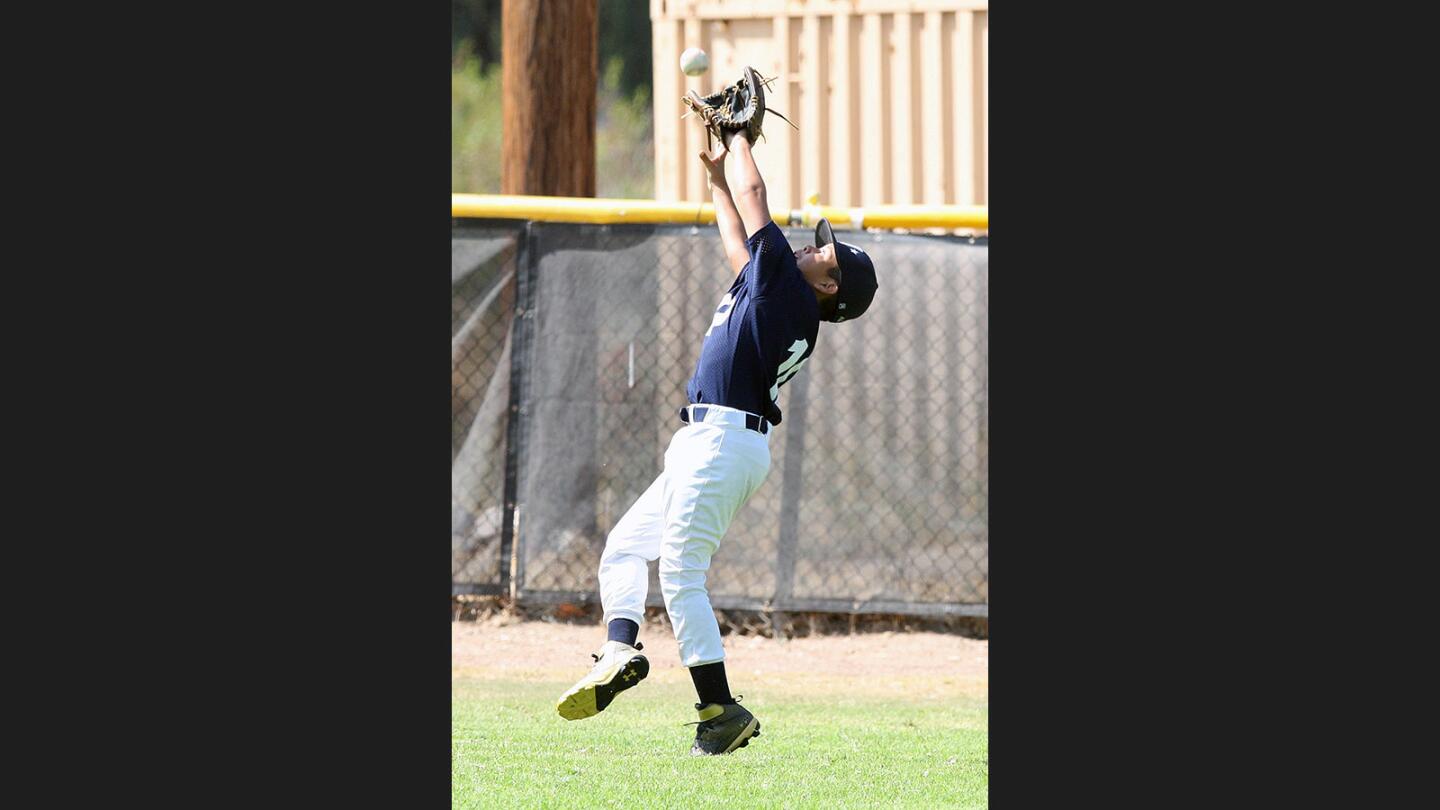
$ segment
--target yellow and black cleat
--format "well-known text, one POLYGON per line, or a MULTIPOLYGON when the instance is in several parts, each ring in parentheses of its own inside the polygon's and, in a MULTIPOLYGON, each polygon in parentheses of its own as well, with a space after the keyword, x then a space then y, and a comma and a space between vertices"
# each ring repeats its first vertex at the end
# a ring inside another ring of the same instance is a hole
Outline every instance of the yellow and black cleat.
POLYGON ((632 647, 619 641, 608 641, 599 652, 591 656, 597 661, 592 671, 563 694, 557 703, 557 711, 562 718, 569 720, 588 718, 604 710, 618 693, 635 686, 647 676, 649 668, 648 660, 638 652, 644 647, 639 643, 632 647))
POLYGON ((697 725, 696 738, 691 750, 693 756, 719 755, 731 753, 739 748, 747 746, 751 738, 760 736, 760 723, 748 710, 736 703, 721 704, 696 705, 700 719, 697 725))

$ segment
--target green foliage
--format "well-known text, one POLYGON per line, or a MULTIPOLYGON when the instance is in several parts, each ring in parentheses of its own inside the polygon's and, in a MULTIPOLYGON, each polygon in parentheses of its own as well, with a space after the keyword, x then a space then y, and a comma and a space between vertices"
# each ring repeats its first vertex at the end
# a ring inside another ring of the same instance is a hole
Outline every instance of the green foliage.
MULTIPOLYGON (((628 95, 623 89, 624 63, 618 57, 609 60, 597 89, 596 163, 597 196, 648 199, 654 196, 653 114, 648 86, 641 86, 628 95)), ((501 65, 497 62, 484 67, 469 43, 462 43, 452 63, 452 192, 499 193, 501 154, 501 65)))
POLYGON ((640 86, 627 97, 622 89, 623 63, 617 56, 608 63, 598 88, 596 144, 597 152, 597 197, 649 199, 654 197, 654 168, 653 113, 648 86, 640 86))
POLYGON ((652 30, 648 0, 598 0, 598 52, 600 65, 610 65, 618 58, 622 64, 619 74, 619 85, 623 95, 629 96, 642 87, 649 89, 652 84, 652 61, 653 57, 652 30))
POLYGON ((762 735, 732 756, 693 758, 687 754, 694 732, 694 694, 688 682, 643 683, 596 717, 567 723, 555 714, 554 700, 570 683, 528 679, 510 681, 460 680, 452 688, 452 807, 641 808, 659 807, 830 808, 866 807, 985 808, 988 800, 988 708, 983 699, 923 694, 854 697, 845 691, 766 688, 743 702, 761 721, 762 735))
MULTIPOLYGON (((598 17, 597 46, 600 64, 608 65, 614 57, 622 60, 619 86, 626 97, 642 86, 650 88, 652 80, 652 26, 650 18, 649 0, 599 0, 597 8, 598 17)), ((502 31, 502 0, 451 0, 452 10, 452 58, 463 48, 470 47, 480 61, 482 71, 501 59, 502 31)))
POLYGON ((470 48, 480 60, 482 69, 500 61, 502 38, 502 0, 451 0, 452 10, 451 32, 452 38, 452 59, 463 48, 470 48))
POLYGON ((500 193, 501 118, 501 65, 497 62, 483 69, 468 41, 462 45, 452 63, 452 192, 500 193))

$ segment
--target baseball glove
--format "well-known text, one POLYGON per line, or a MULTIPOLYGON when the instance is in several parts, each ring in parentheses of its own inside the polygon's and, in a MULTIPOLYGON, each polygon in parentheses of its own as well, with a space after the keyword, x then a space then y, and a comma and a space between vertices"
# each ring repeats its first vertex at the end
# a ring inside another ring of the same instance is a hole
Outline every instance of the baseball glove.
POLYGON ((712 95, 701 97, 692 90, 681 100, 691 111, 682 115, 682 119, 692 114, 698 116, 707 131, 707 152, 713 139, 725 144, 725 133, 742 130, 752 145, 763 135, 762 125, 765 112, 769 110, 798 130, 784 115, 767 107, 765 102, 764 91, 775 78, 764 79, 752 67, 746 67, 738 82, 712 95))

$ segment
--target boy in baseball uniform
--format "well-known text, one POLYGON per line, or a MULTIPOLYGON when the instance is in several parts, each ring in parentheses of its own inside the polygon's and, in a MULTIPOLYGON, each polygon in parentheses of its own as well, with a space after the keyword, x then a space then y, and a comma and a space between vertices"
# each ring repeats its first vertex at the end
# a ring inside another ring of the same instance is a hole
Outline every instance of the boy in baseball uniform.
POLYGON ((816 347, 820 320, 836 323, 860 317, 870 305, 878 286, 871 258, 861 249, 836 241, 828 220, 819 221, 814 244, 793 250, 770 214, 765 186, 752 155, 752 135, 742 128, 726 133, 714 151, 698 155, 708 173, 717 225, 734 277, 704 334, 699 360, 687 388, 689 404, 678 410, 679 427, 665 453, 663 471, 609 533, 597 576, 609 639, 595 655, 595 668, 560 697, 557 712, 568 721, 590 717, 605 709, 617 694, 635 685, 648 674, 649 664, 637 639, 647 596, 649 562, 657 559, 662 593, 684 666, 688 668, 697 693, 698 722, 692 755, 728 754, 760 734, 760 722, 732 696, 726 676, 720 630, 705 587, 709 563, 736 513, 765 480, 770 466, 769 438, 781 420, 778 389, 800 372, 816 347))

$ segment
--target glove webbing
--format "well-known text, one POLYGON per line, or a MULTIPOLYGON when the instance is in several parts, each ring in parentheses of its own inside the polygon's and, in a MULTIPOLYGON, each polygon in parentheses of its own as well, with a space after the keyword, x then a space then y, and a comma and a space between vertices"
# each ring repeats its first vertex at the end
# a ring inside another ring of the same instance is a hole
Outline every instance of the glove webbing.
MULTIPOLYGON (((685 96, 682 100, 690 111, 682 115, 682 120, 693 114, 699 115, 703 120, 707 136, 707 153, 711 148, 712 138, 720 138, 723 146, 723 132, 727 129, 748 129, 748 123, 744 124, 734 122, 727 117, 721 118, 722 111, 727 107, 729 98, 743 86, 743 80, 735 85, 718 92, 702 98, 693 94, 685 96)), ((783 114, 765 104, 757 112, 774 113, 798 132, 798 127, 783 114)), ((760 76, 760 82, 767 91, 778 77, 764 78, 757 71, 755 75, 760 76)), ((763 126, 757 132, 764 139, 763 126)))

